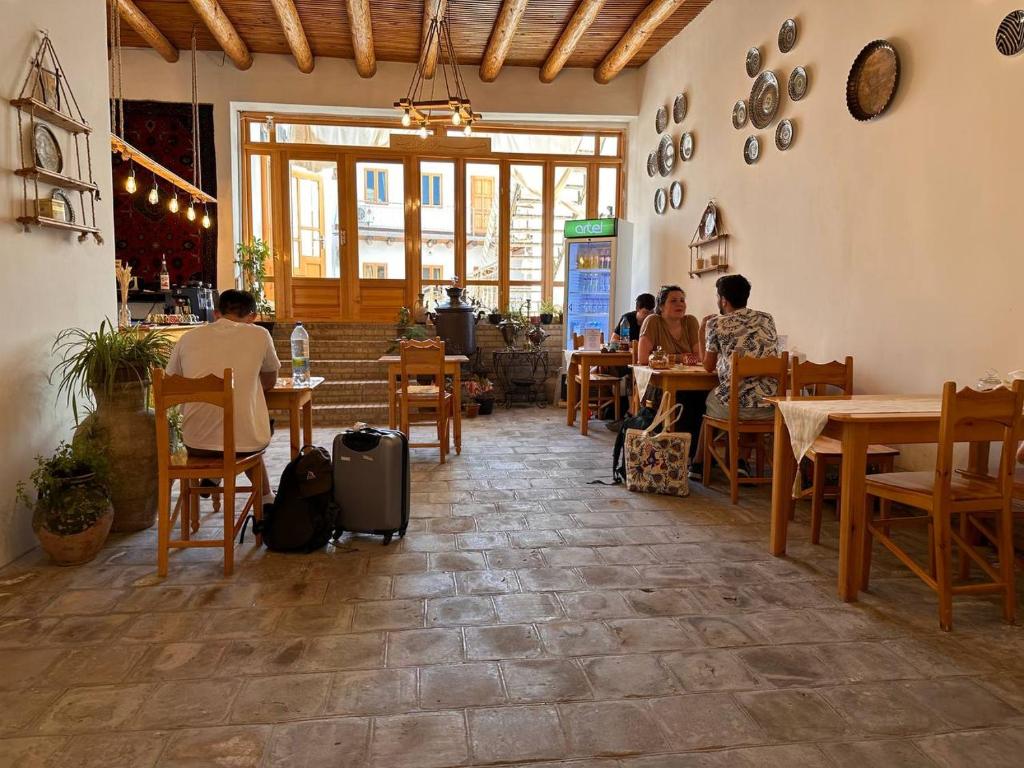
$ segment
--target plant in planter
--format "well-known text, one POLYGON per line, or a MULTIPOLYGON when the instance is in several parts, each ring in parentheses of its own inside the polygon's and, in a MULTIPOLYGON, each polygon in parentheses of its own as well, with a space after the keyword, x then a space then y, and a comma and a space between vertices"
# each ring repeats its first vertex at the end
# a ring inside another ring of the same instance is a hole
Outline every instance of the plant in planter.
POLYGON ((479 415, 488 415, 492 413, 494 402, 493 384, 484 374, 474 374, 471 378, 467 379, 464 386, 467 395, 475 401, 479 406, 479 415))
POLYGON ((236 243, 236 257, 234 264, 239 270, 243 289, 251 293, 256 300, 257 311, 264 321, 272 324, 274 316, 274 311, 267 298, 264 286, 264 282, 266 278, 266 263, 273 258, 270 246, 267 242, 255 237, 249 244, 236 243))
POLYGON ((402 307, 399 311, 397 321, 397 337, 392 341, 387 350, 388 355, 398 352, 400 348, 401 341, 406 340, 425 340, 431 337, 425 326, 412 323, 412 317, 410 311, 407 307, 402 307))
POLYGON ((105 454, 111 468, 106 480, 114 510, 113 531, 135 531, 150 527, 155 523, 158 485, 154 413, 148 406, 148 388, 151 368, 165 365, 173 344, 157 331, 139 332, 130 329, 120 330, 105 319, 95 332, 77 328, 67 329, 58 334, 51 351, 59 360, 50 375, 50 382, 58 381, 58 397, 63 395, 71 406, 77 425, 74 437, 90 436, 105 454), (84 420, 79 420, 78 406, 79 398, 91 399, 95 407, 84 420))
POLYGON ((17 498, 33 510, 33 528, 43 549, 60 565, 75 565, 91 561, 102 547, 110 531, 115 514, 105 482, 109 463, 98 445, 84 436, 69 444, 63 441, 51 457, 36 456, 36 467, 29 477, 37 495, 34 500, 29 497, 24 481, 17 485, 17 498))
POLYGON ((550 301, 543 301, 540 306, 540 322, 545 325, 549 325, 553 323, 555 314, 559 311, 559 308, 550 301))
POLYGON ((487 315, 487 319, 490 324, 497 326, 502 322, 503 318, 502 314, 497 307, 493 307, 487 315))

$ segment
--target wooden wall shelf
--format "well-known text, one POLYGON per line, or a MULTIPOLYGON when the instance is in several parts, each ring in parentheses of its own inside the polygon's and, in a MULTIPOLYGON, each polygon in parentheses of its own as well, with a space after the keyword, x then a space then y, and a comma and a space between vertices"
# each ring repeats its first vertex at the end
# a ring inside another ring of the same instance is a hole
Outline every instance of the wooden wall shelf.
POLYGON ((38 167, 29 167, 14 170, 16 175, 24 177, 37 179, 61 188, 93 193, 98 195, 98 186, 94 183, 70 177, 38 167))
POLYGON ((59 229, 78 232, 80 241, 85 240, 90 235, 98 238, 100 231, 98 228, 88 226, 83 224, 66 222, 46 217, 36 216, 23 216, 16 219, 27 230, 32 225, 59 229))
POLYGON ((688 272, 691 277, 698 276, 712 272, 722 271, 723 272, 728 270, 728 264, 720 264, 698 269, 692 269, 688 272))
POLYGON ((12 99, 11 104, 25 112, 29 113, 63 129, 71 133, 88 134, 93 130, 87 124, 48 106, 38 99, 31 97, 12 99))

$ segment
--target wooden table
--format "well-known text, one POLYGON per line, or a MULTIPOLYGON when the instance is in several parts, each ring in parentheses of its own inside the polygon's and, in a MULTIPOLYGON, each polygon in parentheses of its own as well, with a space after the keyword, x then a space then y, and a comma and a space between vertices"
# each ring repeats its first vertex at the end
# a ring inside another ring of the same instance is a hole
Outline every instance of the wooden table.
MULTIPOLYGON (((865 491, 868 446, 873 443, 896 444, 938 443, 942 399, 936 395, 934 412, 867 412, 830 414, 822 435, 841 440, 843 455, 840 483, 840 522, 839 567, 837 589, 840 598, 848 602, 856 601, 862 583, 860 567, 867 522, 865 491)), ((778 557, 785 554, 789 515, 794 502, 792 495, 796 466, 789 431, 780 409, 776 408, 773 459, 770 552, 778 557)), ((809 400, 864 401, 892 402, 901 400, 920 400, 922 396, 894 395, 855 395, 835 398, 776 397, 764 398, 769 402, 809 400)), ((964 427, 965 436, 973 445, 1001 439, 999 425, 977 424, 964 427)), ((977 455, 982 452, 976 449, 972 452, 977 455)))
MULTIPOLYGON (((461 454, 461 365, 469 362, 469 358, 463 355, 445 355, 445 374, 453 376, 453 416, 455 449, 457 454, 461 454)), ((397 425, 397 395, 401 371, 401 357, 397 355, 384 355, 377 360, 388 365, 388 391, 389 425, 394 430, 397 425)))
MULTIPOLYGON (((567 409, 567 426, 573 426, 575 422, 575 412, 581 392, 590 393, 590 369, 594 366, 628 366, 633 361, 630 351, 606 352, 579 349, 571 351, 566 377, 567 393, 566 405, 567 409), (580 384, 576 383, 576 374, 580 375, 580 384)), ((581 416, 580 430, 582 435, 587 435, 589 416, 583 416, 583 408, 580 408, 581 416)))
MULTIPOLYGON (((650 384, 659 388, 670 395, 659 405, 659 415, 672 409, 676 404, 676 391, 701 391, 708 392, 716 388, 720 384, 717 372, 708 372, 700 365, 689 366, 679 365, 668 369, 660 370, 652 370, 650 384)), ((640 368, 640 366, 631 366, 631 368, 640 368)))
POLYGON ((308 385, 295 386, 290 378, 278 378, 274 388, 265 392, 266 403, 269 410, 280 410, 289 412, 290 446, 292 460, 296 457, 303 445, 312 445, 313 436, 312 417, 312 408, 313 390, 325 381, 324 377, 311 377, 308 385), (300 417, 302 426, 302 440, 300 443, 300 417))

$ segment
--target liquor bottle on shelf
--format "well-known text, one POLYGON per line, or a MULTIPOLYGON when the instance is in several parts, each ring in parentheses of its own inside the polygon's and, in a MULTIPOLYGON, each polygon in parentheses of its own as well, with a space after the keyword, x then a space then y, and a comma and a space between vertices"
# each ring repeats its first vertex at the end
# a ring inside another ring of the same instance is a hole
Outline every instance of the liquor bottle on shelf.
POLYGON ((159 275, 160 283, 160 289, 163 291, 170 291, 170 279, 169 272, 167 268, 165 255, 162 254, 160 276, 159 275))

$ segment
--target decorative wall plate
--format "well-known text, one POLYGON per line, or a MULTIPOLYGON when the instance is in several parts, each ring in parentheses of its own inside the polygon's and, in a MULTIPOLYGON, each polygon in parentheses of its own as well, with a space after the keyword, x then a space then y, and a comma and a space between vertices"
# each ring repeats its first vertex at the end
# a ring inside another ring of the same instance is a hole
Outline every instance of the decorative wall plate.
POLYGON ((1004 17, 997 30, 995 40, 997 51, 1006 56, 1013 56, 1019 54, 1024 48, 1024 10, 1014 10, 1004 17))
POLYGON ((739 130, 746 126, 748 119, 748 115, 747 104, 745 100, 738 100, 734 106, 732 114, 732 123, 735 129, 739 130))
POLYGON ((657 150, 649 153, 647 160, 647 172, 649 177, 654 177, 658 170, 658 155, 657 150))
POLYGON ((655 194, 654 205, 655 212, 660 215, 664 213, 666 209, 666 189, 658 187, 655 194))
POLYGON ((760 156, 760 143, 757 136, 749 136, 746 141, 744 147, 744 158, 747 164, 751 165, 757 162, 760 156))
POLYGON ((35 164, 40 167, 51 172, 60 173, 63 168, 63 159, 60 147, 54 134, 49 127, 38 122, 34 129, 32 142, 34 150, 35 164))
POLYGON ((663 136, 659 145, 658 158, 658 167, 660 174, 664 177, 669 175, 674 167, 675 157, 675 146, 670 136, 663 136))
POLYGON ((799 101, 806 95, 809 82, 808 73, 804 67, 798 66, 793 70, 789 76, 787 89, 790 99, 794 101, 799 101))
POLYGON ((673 209, 679 209, 682 205, 684 192, 682 183, 679 181, 674 181, 671 185, 669 194, 670 204, 673 209))
POLYGON ((792 121, 788 119, 784 119, 778 124, 775 136, 775 141, 777 148, 781 151, 785 151, 789 149, 795 136, 795 131, 792 121))
POLYGON ((865 46, 855 60, 849 74, 847 86, 847 106, 852 116, 859 121, 871 120, 885 113, 889 107, 897 91, 900 78, 900 62, 897 50, 886 40, 876 40, 865 46))
POLYGON ((695 143, 693 135, 691 132, 686 132, 681 136, 679 147, 680 156, 682 160, 687 161, 692 158, 694 151, 695 143))
POLYGON ((660 134, 664 132, 668 124, 668 112, 666 106, 660 106, 656 112, 655 125, 657 133, 660 134))
POLYGON ((783 53, 787 53, 793 49, 796 43, 798 31, 796 20, 789 18, 781 26, 778 38, 778 42, 779 50, 783 53))
POLYGON ((698 228, 698 232, 702 240, 709 239, 717 234, 717 206, 712 202, 708 204, 702 216, 698 228))
POLYGON ((746 58, 745 65, 748 76, 752 78, 756 76, 760 72, 761 66, 761 56, 759 48, 755 47, 751 47, 746 54, 746 58))
POLYGON ((751 123, 758 129, 762 129, 768 126, 775 118, 779 105, 780 98, 778 78, 772 71, 765 71, 758 76, 753 85, 748 103, 751 123))
POLYGON ((63 203, 65 212, 64 217, 64 221, 68 223, 75 223, 75 213, 71 201, 66 193, 61 189, 54 189, 51 194, 51 200, 59 200, 63 203))
POLYGON ((685 93, 680 93, 675 98, 673 102, 673 119, 676 124, 681 123, 686 117, 688 106, 687 98, 685 93))

